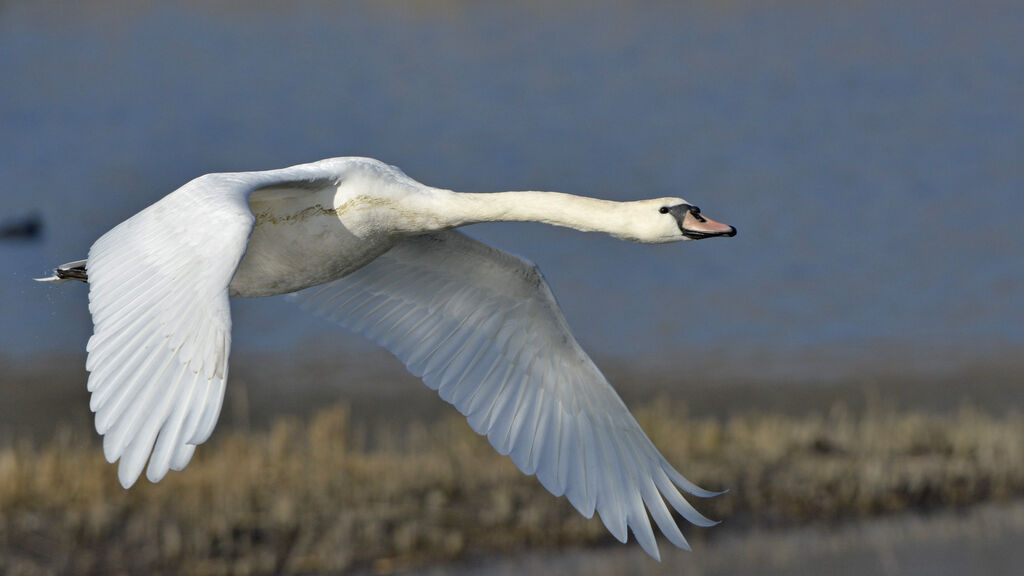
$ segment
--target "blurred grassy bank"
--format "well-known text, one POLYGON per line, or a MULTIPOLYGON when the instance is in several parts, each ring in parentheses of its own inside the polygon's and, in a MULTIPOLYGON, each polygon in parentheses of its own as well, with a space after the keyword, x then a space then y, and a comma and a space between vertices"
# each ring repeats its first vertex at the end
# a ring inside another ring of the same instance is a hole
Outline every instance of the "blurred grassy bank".
MULTIPOLYGON (((599 519, 582 519, 564 499, 554 499, 531 477, 525 477, 455 414, 434 423, 368 424, 353 417, 344 405, 322 410, 307 420, 286 417, 259 431, 227 431, 199 449, 191 466, 154 486, 144 481, 129 491, 121 490, 94 437, 59 429, 45 442, 15 441, 0 449, 0 572, 8 574, 103 573, 275 574, 282 573, 390 572, 427 563, 500 552, 613 543, 599 519)), ((966 408, 943 414, 899 410, 869 399, 863 409, 851 410, 844 403, 798 415, 779 412, 740 413, 718 418, 688 416, 685 406, 659 400, 635 411, 653 441, 684 474, 707 488, 730 488, 728 495, 694 502, 700 510, 726 523, 710 530, 685 529, 692 542, 749 527, 771 527, 1010 500, 1024 496, 1024 417, 1011 411, 997 414, 966 408)))

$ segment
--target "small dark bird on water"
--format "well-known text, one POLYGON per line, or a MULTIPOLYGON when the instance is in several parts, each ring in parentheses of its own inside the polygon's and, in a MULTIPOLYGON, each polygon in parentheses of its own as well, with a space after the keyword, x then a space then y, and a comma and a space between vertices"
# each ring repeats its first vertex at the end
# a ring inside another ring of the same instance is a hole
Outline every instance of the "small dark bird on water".
POLYGON ((0 240, 39 240, 42 236, 43 225, 41 216, 37 213, 33 213, 22 217, 13 218, 0 222, 0 240))

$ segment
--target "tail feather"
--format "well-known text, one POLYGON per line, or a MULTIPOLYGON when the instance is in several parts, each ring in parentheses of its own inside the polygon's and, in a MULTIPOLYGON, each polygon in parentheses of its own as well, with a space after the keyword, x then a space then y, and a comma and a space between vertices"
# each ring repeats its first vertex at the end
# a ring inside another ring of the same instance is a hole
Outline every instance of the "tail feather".
POLYGON ((61 283, 73 280, 88 282, 86 267, 87 260, 80 260, 60 265, 55 270, 53 276, 42 278, 35 278, 36 281, 52 283, 61 283))

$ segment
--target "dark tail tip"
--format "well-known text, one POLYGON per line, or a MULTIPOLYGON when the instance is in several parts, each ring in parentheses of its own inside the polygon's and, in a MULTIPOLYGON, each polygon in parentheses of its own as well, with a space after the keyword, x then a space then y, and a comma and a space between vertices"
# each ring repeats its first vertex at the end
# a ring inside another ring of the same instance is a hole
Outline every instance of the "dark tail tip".
POLYGON ((36 281, 55 283, 60 283, 73 280, 88 282, 88 278, 86 268, 86 260, 81 260, 61 265, 56 268, 52 276, 44 278, 37 278, 36 281))
POLYGON ((88 280, 87 272, 84 263, 83 265, 67 268, 58 268, 55 270, 55 274, 59 279, 66 280, 77 280, 87 282, 88 280))

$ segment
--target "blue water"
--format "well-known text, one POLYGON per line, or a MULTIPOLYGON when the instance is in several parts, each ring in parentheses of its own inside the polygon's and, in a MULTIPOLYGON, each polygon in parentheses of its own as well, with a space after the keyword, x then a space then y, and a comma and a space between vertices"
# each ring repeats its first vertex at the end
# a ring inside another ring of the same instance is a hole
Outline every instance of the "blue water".
MULTIPOLYGON (((1019 235, 1024 225, 1024 2, 793 2, 598 3, 396 2, 211 7, 118 2, 69 6, 14 2, 0 7, 0 221, 35 212, 44 216, 44 237, 38 242, 0 241, 0 355, 82 350, 90 330, 84 286, 48 287, 29 282, 56 264, 84 257, 91 242, 108 228, 200 173, 280 167, 330 156, 367 155, 385 160, 425 183, 461 190, 549 189, 619 200, 679 194, 740 231, 736 238, 652 247, 538 225, 502 224, 475 226, 470 233, 539 263, 583 345, 596 355, 692 362, 698 354, 726 353, 730 363, 769 358, 840 357, 866 363, 880 350, 918 365, 1016 350, 1024 343, 1024 263, 1019 235)), ((347 349, 364 344, 278 298, 234 303, 235 351, 283 351, 318 338, 347 349)))

